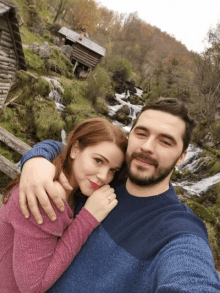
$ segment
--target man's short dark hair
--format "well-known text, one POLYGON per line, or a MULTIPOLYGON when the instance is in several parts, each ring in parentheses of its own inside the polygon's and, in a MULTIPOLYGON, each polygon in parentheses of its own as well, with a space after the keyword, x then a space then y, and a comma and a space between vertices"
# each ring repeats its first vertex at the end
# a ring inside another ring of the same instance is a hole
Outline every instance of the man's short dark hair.
POLYGON ((186 129, 184 134, 183 137, 183 152, 186 150, 190 142, 192 133, 194 128, 195 128, 196 124, 194 120, 189 114, 188 110, 184 103, 175 98, 160 98, 156 100, 156 101, 148 103, 147 105, 143 107, 141 111, 136 118, 133 123, 132 128, 133 129, 142 113, 147 110, 157 110, 163 112, 165 112, 171 114, 180 118, 184 121, 186 125, 186 129))

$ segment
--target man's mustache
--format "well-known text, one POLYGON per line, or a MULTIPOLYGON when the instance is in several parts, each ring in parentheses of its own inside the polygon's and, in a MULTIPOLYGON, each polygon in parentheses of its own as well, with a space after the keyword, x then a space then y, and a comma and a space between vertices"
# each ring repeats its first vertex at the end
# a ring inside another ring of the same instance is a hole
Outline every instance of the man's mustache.
POLYGON ((155 168, 157 168, 159 164, 157 160, 152 158, 152 157, 146 154, 142 153, 138 153, 134 152, 135 153, 132 153, 130 158, 130 162, 134 159, 138 159, 143 162, 145 162, 151 165, 155 166, 155 168))

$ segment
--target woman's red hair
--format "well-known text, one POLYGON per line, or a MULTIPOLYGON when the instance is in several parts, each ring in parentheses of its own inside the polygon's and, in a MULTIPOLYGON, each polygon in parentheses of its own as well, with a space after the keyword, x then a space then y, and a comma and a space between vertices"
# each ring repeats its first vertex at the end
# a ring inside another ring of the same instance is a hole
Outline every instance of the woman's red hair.
MULTIPOLYGON (((58 180, 61 171, 63 171, 65 175, 70 174, 71 170, 70 171, 71 161, 70 154, 73 146, 78 142, 78 147, 82 150, 87 147, 106 141, 115 143, 125 155, 127 148, 127 137, 119 127, 113 124, 107 120, 102 118, 93 118, 84 121, 76 125, 73 130, 69 133, 66 146, 63 150, 60 155, 54 159, 53 163, 56 167, 56 171, 54 180, 58 180)), ((19 184, 20 174, 18 177, 11 182, 9 184, 4 190, 3 199, 3 203, 5 203, 10 195, 10 192, 14 186, 19 184)), ((73 207, 76 205, 72 202, 73 207)), ((72 198, 73 202, 75 200, 72 198)))

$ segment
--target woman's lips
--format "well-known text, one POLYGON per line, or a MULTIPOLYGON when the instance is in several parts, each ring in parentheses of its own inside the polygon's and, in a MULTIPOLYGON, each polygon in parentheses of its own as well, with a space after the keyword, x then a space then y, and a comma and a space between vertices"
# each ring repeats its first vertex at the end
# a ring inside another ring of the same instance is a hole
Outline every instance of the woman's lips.
POLYGON ((92 188, 96 190, 99 189, 100 186, 97 184, 89 180, 90 183, 92 188))

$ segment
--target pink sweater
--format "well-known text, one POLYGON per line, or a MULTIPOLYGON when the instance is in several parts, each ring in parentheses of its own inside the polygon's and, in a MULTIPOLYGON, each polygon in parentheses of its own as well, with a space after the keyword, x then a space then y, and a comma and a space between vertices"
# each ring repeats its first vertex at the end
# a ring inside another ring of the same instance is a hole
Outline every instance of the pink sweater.
POLYGON ((19 208, 18 187, 15 187, 8 201, 0 211, 0 293, 10 293, 25 292, 29 293, 36 292, 44 292, 57 280, 72 261, 75 256, 79 251, 91 233, 100 223, 83 207, 75 219, 71 219, 73 214, 68 204, 65 200, 65 211, 61 212, 54 206, 57 216, 56 222, 51 222, 41 208, 44 223, 39 226, 31 215, 29 219, 25 219, 19 208))

